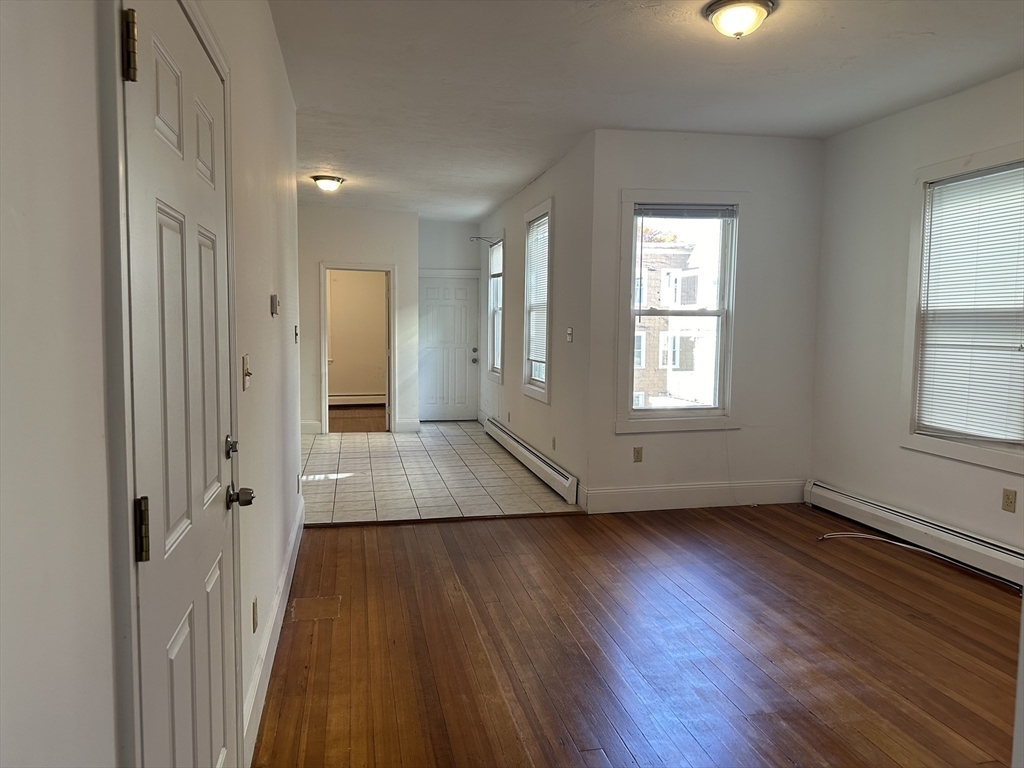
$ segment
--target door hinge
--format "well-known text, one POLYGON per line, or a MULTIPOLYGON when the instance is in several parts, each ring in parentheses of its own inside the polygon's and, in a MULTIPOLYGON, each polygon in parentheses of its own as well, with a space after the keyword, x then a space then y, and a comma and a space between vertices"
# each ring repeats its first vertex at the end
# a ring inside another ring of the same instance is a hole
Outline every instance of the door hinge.
POLYGON ((123 79, 132 82, 136 82, 138 78, 137 66, 138 46, 138 36, 137 13, 134 9, 124 9, 122 19, 122 51, 123 79))
POLYGON ((135 531, 135 552, 137 562, 146 562, 150 560, 149 497, 143 496, 134 501, 135 531))

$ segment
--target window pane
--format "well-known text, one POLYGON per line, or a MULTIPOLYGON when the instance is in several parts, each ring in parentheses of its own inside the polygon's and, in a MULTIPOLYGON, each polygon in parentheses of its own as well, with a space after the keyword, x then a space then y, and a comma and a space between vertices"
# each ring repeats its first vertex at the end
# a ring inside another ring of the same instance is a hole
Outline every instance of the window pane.
POLYGON ((490 277, 489 284, 489 291, 490 341, 491 369, 495 371, 501 371, 501 338, 502 290, 503 278, 499 275, 490 277))
POLYGON ((726 230, 731 224, 731 219, 715 218, 684 218, 668 216, 652 216, 639 213, 635 217, 637 237, 634 250, 634 286, 633 309, 646 308, 669 310, 718 309, 720 296, 719 286, 726 230))
POLYGON ((663 317, 645 316, 634 318, 634 331, 637 336, 644 333, 648 345, 657 344, 657 355, 652 351, 645 355, 644 365, 634 367, 632 392, 635 409, 696 408, 718 408, 718 359, 720 324, 720 317, 663 317), (641 400, 635 396, 640 393, 645 394, 641 400))
POLYGON ((549 227, 549 216, 545 214, 528 223, 526 242, 526 300, 527 306, 525 336, 526 354, 528 366, 528 379, 541 383, 546 382, 547 324, 549 243, 548 239, 549 227))
POLYGON ((923 256, 917 379, 917 432, 942 436, 954 435, 1018 443, 1024 442, 1024 168, 1018 165, 964 178, 955 178, 931 184, 927 190, 923 256))

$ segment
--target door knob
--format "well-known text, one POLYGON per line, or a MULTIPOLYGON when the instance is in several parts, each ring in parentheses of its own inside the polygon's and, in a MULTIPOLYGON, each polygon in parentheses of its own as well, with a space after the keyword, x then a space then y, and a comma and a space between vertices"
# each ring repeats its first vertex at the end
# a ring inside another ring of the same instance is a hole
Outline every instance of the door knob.
POLYGON ((227 495, 227 508, 230 509, 235 502, 240 506, 248 506, 252 505, 256 498, 255 492, 251 488, 243 487, 235 491, 233 485, 229 485, 227 495))
POLYGON ((478 349, 477 347, 473 347, 472 350, 473 353, 475 353, 479 350, 478 349))
POLYGON ((472 359, 472 363, 475 364, 477 363, 477 358, 475 357, 473 358, 472 359))

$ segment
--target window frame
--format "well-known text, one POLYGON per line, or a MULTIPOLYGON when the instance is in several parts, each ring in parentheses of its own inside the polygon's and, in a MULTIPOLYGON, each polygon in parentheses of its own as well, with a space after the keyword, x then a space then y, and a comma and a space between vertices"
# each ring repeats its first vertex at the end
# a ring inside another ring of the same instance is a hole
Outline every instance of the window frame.
POLYGON ((616 421, 615 433, 637 433, 726 430, 738 429, 732 402, 732 369, 735 303, 735 279, 751 203, 750 193, 741 191, 670 190, 622 189, 621 194, 619 305, 619 331, 617 339, 616 421), (731 248, 723 257, 719 288, 721 312, 718 355, 718 408, 635 409, 632 402, 634 318, 632 312, 634 289, 635 230, 634 207, 636 203, 645 204, 716 205, 735 206, 737 210, 731 248))
POLYGON ((506 263, 506 258, 504 252, 505 239, 503 231, 496 243, 487 247, 485 254, 486 273, 487 341, 487 377, 492 381, 498 384, 503 384, 503 369, 506 361, 504 340, 506 327, 504 310, 505 306, 505 284, 504 279, 506 263), (491 281, 496 277, 500 278, 502 300, 500 309, 502 318, 500 337, 496 338, 494 331, 494 314, 493 299, 491 281), (498 245, 502 246, 502 272, 496 275, 491 273, 490 260, 492 249, 498 245), (495 366, 495 347, 497 347, 501 361, 501 365, 495 366))
POLYGON ((522 354, 523 363, 522 390, 526 396, 550 405, 550 394, 552 367, 551 355, 552 301, 552 286, 554 229, 553 198, 549 198, 528 211, 524 216, 524 262, 523 266, 524 286, 524 316, 522 354), (547 255, 546 337, 545 342, 545 381, 540 382, 530 377, 530 364, 529 355, 530 337, 529 320, 530 312, 529 289, 529 259, 526 251, 530 224, 547 215, 548 225, 547 255))
POLYGON ((924 251, 924 230, 927 189, 929 184, 964 175, 974 174, 1024 160, 1024 141, 978 153, 918 169, 914 172, 908 208, 911 212, 907 291, 901 397, 903 420, 900 437, 901 448, 998 470, 1021 476, 1024 450, 1012 445, 1000 445, 967 437, 917 434, 917 362, 921 331, 920 313, 924 251))

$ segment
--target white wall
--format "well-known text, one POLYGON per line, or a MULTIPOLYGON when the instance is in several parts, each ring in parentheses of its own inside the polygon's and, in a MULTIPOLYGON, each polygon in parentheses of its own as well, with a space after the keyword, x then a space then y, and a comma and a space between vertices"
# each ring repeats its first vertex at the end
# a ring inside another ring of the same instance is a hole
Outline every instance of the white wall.
POLYGON ((329 270, 328 275, 327 297, 328 326, 328 380, 329 396, 348 396, 385 395, 387 388, 387 332, 388 326, 387 303, 387 274, 382 272, 347 270, 329 270))
MULTIPOLYGON (((587 477, 587 413, 590 304, 589 298, 594 152, 594 136, 590 133, 565 157, 481 222, 479 233, 499 238, 504 230, 504 341, 505 359, 503 383, 499 385, 486 377, 486 366, 481 366, 481 415, 499 420, 532 446, 585 482, 587 477), (525 283, 525 214, 548 198, 554 199, 551 217, 551 336, 549 374, 550 405, 528 397, 522 393, 525 283), (565 328, 574 327, 574 342, 566 343, 565 328)), ((480 336, 483 343, 487 337, 487 306, 482 292, 480 336)), ((486 274, 486 245, 479 246, 476 267, 486 274)))
POLYGON ((7 766, 113 765, 115 760, 113 652, 103 345, 101 179, 99 138, 97 9, 92 2, 38 2, 0 2, 0 395, 0 764, 7 766), (46 38, 53 47, 49 56, 39 58, 37 42, 46 38))
MULTIPOLYGON (((114 765, 125 736, 116 732, 114 613, 111 544, 127 534, 110 521, 115 492, 108 491, 108 429, 118 418, 105 412, 104 343, 103 271, 117 270, 116 209, 113 247, 104 252, 103 195, 117 171, 101 165, 100 124, 107 149, 112 135, 109 94, 119 84, 113 55, 114 3, 70 2, 0 2, 0 218, 0 358, 0 655, 0 763, 7 765, 114 765), (28 66, 39 39, 51 40, 57 53, 28 66)), ((272 657, 269 612, 285 573, 301 506, 295 490, 299 446, 297 351, 292 332, 297 316, 294 106, 267 3, 208 3, 204 5, 231 65, 236 304, 239 352, 250 353, 258 377, 239 400, 240 477, 258 489, 258 502, 241 516, 242 595, 258 596, 265 612, 258 636, 243 628, 244 695, 252 704, 261 649, 272 657), (284 314, 272 320, 269 313, 269 294, 281 295, 284 314)))
POLYGON ((592 325, 591 329, 589 431, 591 485, 588 509, 595 511, 797 500, 810 470, 811 412, 816 271, 819 237, 822 145, 820 141, 736 136, 598 130, 597 134, 593 224, 592 325), (750 202, 741 206, 736 272, 731 420, 739 430, 615 435, 616 328, 621 311, 619 296, 621 193, 623 189, 744 192, 750 202), (643 463, 632 463, 632 446, 644 447, 643 463))
POLYGON ((396 312, 396 348, 392 351, 396 383, 392 408, 392 424, 395 431, 418 431, 418 247, 419 231, 417 214, 406 212, 361 210, 314 206, 299 208, 299 295, 301 322, 301 412, 304 431, 318 431, 321 416, 320 293, 319 283, 321 261, 329 266, 361 265, 394 266, 396 290, 391 300, 396 312))
POLYGON ((909 418, 901 404, 913 176, 916 169, 1021 141, 1024 136, 1024 72, 1017 72, 955 95, 911 109, 836 136, 827 142, 824 224, 818 303, 817 363, 814 398, 814 477, 850 493, 907 510, 919 515, 1020 548, 1024 545, 1023 512, 1013 515, 1000 511, 1001 488, 1016 488, 1024 498, 1023 477, 904 449, 899 444, 909 418))
POLYGON ((478 243, 471 242, 470 238, 478 235, 478 224, 472 223, 439 221, 422 219, 419 222, 419 265, 421 269, 462 269, 475 270, 480 268, 478 243))
POLYGON ((254 377, 249 390, 237 392, 240 482, 257 490, 257 502, 240 513, 241 616, 249 617, 253 598, 258 598, 261 617, 256 634, 244 619, 241 626, 246 755, 254 743, 276 641, 272 618, 276 607, 282 607, 290 587, 285 578, 298 541, 301 501, 295 480, 299 472, 299 346, 294 341, 294 326, 299 323, 298 301, 295 107, 268 3, 207 1, 203 5, 231 66, 232 195, 235 268, 235 305, 238 355, 249 354, 254 377), (271 317, 268 297, 275 293, 281 298, 281 312, 271 317))

